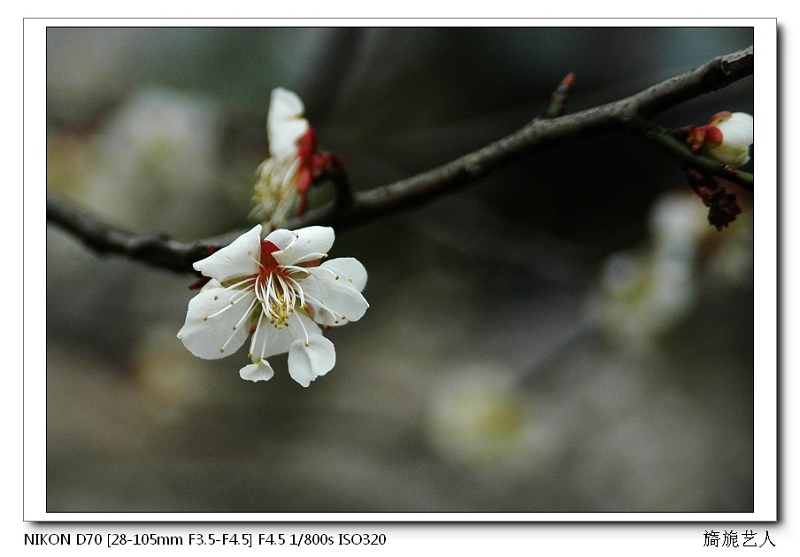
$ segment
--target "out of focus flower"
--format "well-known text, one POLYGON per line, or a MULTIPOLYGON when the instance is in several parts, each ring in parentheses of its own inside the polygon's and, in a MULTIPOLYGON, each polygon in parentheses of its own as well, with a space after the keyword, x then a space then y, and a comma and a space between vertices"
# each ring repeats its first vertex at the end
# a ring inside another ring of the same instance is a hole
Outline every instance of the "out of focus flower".
POLYGON ((488 472, 494 481, 502 481, 527 474, 536 469, 541 473, 561 449, 557 429, 553 427, 549 414, 551 410, 544 400, 539 401, 524 395, 517 389, 510 387, 510 371, 491 365, 476 364, 457 369, 457 379, 449 378, 437 389, 433 389, 426 421, 430 443, 442 457, 460 466, 465 465, 477 472, 488 472))
POLYGON ((666 193, 657 199, 652 207, 649 219, 649 228, 654 250, 659 256, 685 261, 691 264, 695 259, 702 242, 708 238, 710 229, 707 222, 706 211, 690 191, 683 190, 666 193))
POLYGON ((289 372, 294 380, 306 387, 317 377, 326 374, 335 364, 334 345, 322 335, 319 324, 327 328, 361 319, 369 305, 361 293, 366 283, 367 273, 362 264, 353 258, 340 258, 321 262, 334 242, 334 230, 327 227, 309 227, 293 231, 277 229, 261 240, 261 225, 257 225, 228 246, 195 263, 193 267, 211 279, 189 304, 186 321, 177 336, 193 354, 203 359, 218 359, 235 352, 252 332, 248 353, 251 363, 240 370, 241 377, 253 381, 269 380, 275 373, 266 359, 270 356, 287 352, 289 372))
POLYGON ((752 115, 741 112, 732 113, 725 111, 714 115, 707 125, 695 128, 691 128, 687 137, 687 142, 694 152, 699 152, 720 162, 737 168, 747 163, 750 158, 750 147, 753 143, 754 127, 752 115))
POLYGON ((598 319, 604 330, 627 347, 647 347, 648 342, 679 326, 691 312, 701 292, 700 286, 711 279, 717 287, 721 285, 746 286, 752 278, 752 212, 746 213, 740 226, 721 236, 706 225, 705 210, 687 191, 667 193, 656 200, 649 219, 650 244, 648 249, 637 252, 617 252, 607 258, 598 277, 598 288, 589 301, 590 316, 598 319))
MULTIPOLYGON (((87 175, 72 191, 81 203, 114 221, 139 228, 164 229, 189 236, 204 233, 210 220, 219 215, 220 151, 218 126, 220 115, 219 109, 214 103, 196 96, 167 89, 146 89, 134 93, 103 122, 97 133, 89 138, 89 165, 80 171, 87 175), (194 195, 185 195, 190 189, 194 195)), ((81 162, 77 152, 74 162, 81 162)))
POLYGON ((601 274, 599 296, 593 301, 592 310, 609 334, 629 346, 646 346, 648 341, 676 326, 687 314, 696 298, 696 289, 691 261, 658 253, 639 256, 634 254, 621 252, 613 255, 607 260, 601 274))
POLYGON ((303 116, 304 106, 301 99, 294 93, 283 88, 277 88, 272 91, 267 120, 267 131, 269 146, 269 156, 257 169, 258 179, 254 187, 253 201, 255 205, 250 217, 263 221, 270 229, 278 228, 294 214, 300 215, 305 211, 307 193, 315 177, 315 166, 319 165, 321 157, 317 153, 316 133, 303 116))

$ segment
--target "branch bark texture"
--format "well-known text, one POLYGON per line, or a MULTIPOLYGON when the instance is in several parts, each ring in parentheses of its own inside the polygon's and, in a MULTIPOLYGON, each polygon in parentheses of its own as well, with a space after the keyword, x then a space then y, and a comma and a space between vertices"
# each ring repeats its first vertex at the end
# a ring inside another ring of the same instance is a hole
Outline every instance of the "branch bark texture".
MULTIPOLYGON (((667 80, 626 98, 579 112, 554 118, 536 118, 517 132, 432 170, 392 183, 354 194, 351 202, 343 204, 334 200, 288 223, 288 229, 312 225, 325 225, 340 229, 354 227, 390 214, 420 206, 442 195, 456 191, 503 166, 556 144, 611 131, 627 131, 638 135, 657 146, 686 165, 694 165, 730 180, 752 188, 752 176, 744 174, 740 180, 723 169, 709 166, 713 161, 678 150, 675 144, 663 139, 649 119, 660 113, 684 102, 725 87, 753 73, 754 57, 752 47, 713 59, 698 68, 667 80)), ((47 196, 47 218, 78 237, 90 248, 102 254, 116 253, 153 266, 180 272, 193 272, 192 263, 208 255, 208 247, 223 248, 243 231, 235 231, 218 237, 187 243, 178 242, 162 235, 143 235, 113 227, 51 195, 47 196)))

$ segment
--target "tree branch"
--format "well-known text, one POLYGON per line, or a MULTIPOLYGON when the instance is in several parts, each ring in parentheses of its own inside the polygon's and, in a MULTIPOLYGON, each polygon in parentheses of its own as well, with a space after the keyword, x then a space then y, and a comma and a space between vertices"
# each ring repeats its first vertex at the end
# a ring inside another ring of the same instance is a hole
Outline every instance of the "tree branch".
POLYGON ((673 136, 666 130, 644 120, 640 127, 640 131, 645 139, 662 149, 686 167, 696 169, 706 175, 718 176, 736 184, 752 192, 754 176, 750 173, 733 169, 713 159, 693 153, 686 143, 673 136))
MULTIPOLYGON (((694 155, 689 158, 652 125, 643 125, 644 121, 672 107, 699 96, 725 87, 753 73, 753 46, 744 50, 713 59, 698 68, 665 81, 624 99, 572 114, 553 118, 538 118, 514 133, 440 167, 397 182, 354 194, 346 204, 336 199, 289 222, 286 228, 296 228, 312 225, 325 225, 340 229, 353 227, 389 214, 420 206, 442 195, 453 192, 485 176, 496 169, 556 144, 604 132, 625 130, 641 136, 657 145, 681 162, 702 169, 707 169, 708 160, 694 155)), ((163 235, 141 235, 100 222, 88 213, 72 207, 48 193, 47 218, 81 239, 87 246, 101 254, 115 253, 158 267, 178 272, 193 272, 192 263, 208 255, 208 247, 220 248, 228 244, 242 232, 236 231, 217 237, 189 243, 176 242, 163 235)), ((752 184, 752 176, 739 172, 740 185, 752 184)), ((716 167, 713 173, 732 179, 716 167)))
POLYGON ((240 233, 234 232, 208 240, 185 243, 177 242, 162 234, 141 234, 121 228, 100 220, 89 212, 55 195, 47 192, 47 221, 58 225, 77 238, 90 249, 101 255, 116 254, 156 267, 180 273, 194 272, 192 263, 209 255, 209 248, 222 247, 232 242, 240 233))

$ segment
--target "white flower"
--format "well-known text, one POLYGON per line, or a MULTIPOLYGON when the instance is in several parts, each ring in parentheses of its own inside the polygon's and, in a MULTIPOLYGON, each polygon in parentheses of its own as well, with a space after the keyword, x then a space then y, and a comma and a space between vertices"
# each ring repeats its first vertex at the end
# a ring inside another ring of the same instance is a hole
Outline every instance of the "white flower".
POLYGON ((334 345, 322 335, 319 325, 329 328, 361 319, 369 305, 361 293, 366 283, 367 273, 362 264, 353 258, 338 258, 320 263, 335 240, 332 228, 315 226, 292 231, 279 228, 261 240, 261 225, 257 225, 228 246, 195 263, 193 267, 211 279, 190 302, 185 323, 177 335, 193 354, 203 359, 218 359, 233 353, 245 343, 248 334, 252 333, 248 353, 251 363, 240 370, 241 377, 252 381, 269 380, 275 373, 266 359, 273 355, 288 352, 288 366, 291 377, 306 388, 316 377, 326 374, 335 365, 334 345))
POLYGON ((307 120, 302 117, 304 113, 304 106, 302 100, 294 93, 283 88, 277 88, 272 91, 270 105, 267 118, 267 127, 270 155, 277 158, 285 158, 294 154, 297 143, 310 127, 307 120))
POLYGON ((513 372, 493 363, 474 362, 458 366, 454 371, 456 375, 450 374, 443 376, 440 385, 433 385, 424 424, 432 446, 441 456, 459 466, 467 466, 484 481, 511 482, 536 470, 540 473, 550 465, 561 450, 559 428, 552 416, 553 403, 547 397, 533 398, 512 387, 516 383, 513 372))
POLYGON ((302 213, 305 208, 306 194, 313 180, 313 167, 316 150, 316 135, 307 120, 303 118, 304 106, 301 99, 294 93, 282 88, 277 88, 272 91, 267 120, 267 131, 270 155, 257 169, 258 179, 254 187, 253 201, 255 206, 251 213, 251 217, 264 221, 270 229, 278 228, 292 216, 292 212, 302 213))
POLYGON ((700 149, 702 153, 735 168, 742 166, 750 160, 750 147, 753 143, 754 137, 754 130, 753 115, 741 112, 732 113, 728 112, 721 112, 712 117, 708 125, 699 128, 693 133, 697 139, 703 143, 700 149))
POLYGON ((707 211, 701 203, 697 203, 695 195, 691 192, 682 190, 665 194, 658 198, 654 204, 649 219, 650 229, 654 250, 657 255, 692 263, 700 250, 703 240, 708 238, 709 230, 707 215, 707 211))
POLYGON ((599 282, 599 291, 591 296, 588 309, 592 318, 597 318, 604 331, 628 350, 647 349, 656 338, 678 326, 691 310, 696 299, 697 291, 691 261, 657 251, 651 254, 615 253, 605 262, 599 282))

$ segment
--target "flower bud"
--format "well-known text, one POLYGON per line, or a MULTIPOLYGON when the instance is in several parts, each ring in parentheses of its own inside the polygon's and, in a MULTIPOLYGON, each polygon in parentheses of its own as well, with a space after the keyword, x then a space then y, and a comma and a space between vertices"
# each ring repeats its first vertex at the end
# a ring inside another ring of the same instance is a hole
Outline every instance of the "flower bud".
POLYGON ((688 134, 687 143, 694 152, 699 152, 720 162, 736 168, 741 167, 750 160, 750 147, 753 143, 753 115, 741 112, 732 113, 727 111, 720 112, 713 116, 707 125, 695 128, 688 134))

